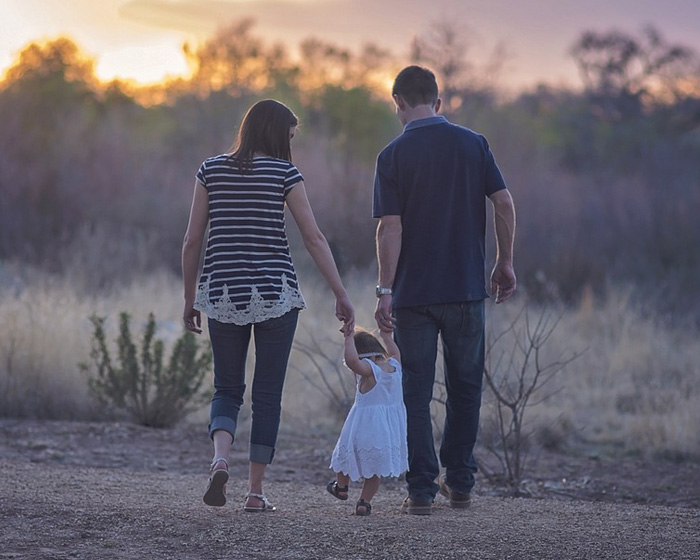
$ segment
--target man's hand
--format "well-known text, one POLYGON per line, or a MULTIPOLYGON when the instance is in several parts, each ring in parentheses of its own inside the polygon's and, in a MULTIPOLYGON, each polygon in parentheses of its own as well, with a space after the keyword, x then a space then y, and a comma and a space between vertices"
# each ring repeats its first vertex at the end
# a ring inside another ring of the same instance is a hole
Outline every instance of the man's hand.
POLYGON ((497 304, 505 301, 510 298, 515 291, 516 287, 516 278, 512 264, 503 262, 497 262, 491 274, 491 293, 496 297, 495 301, 497 304))
POLYGON ((389 294, 380 296, 377 300, 377 304, 375 310, 375 320, 380 331, 386 332, 393 331, 395 327, 395 319, 391 313, 392 295, 389 294))

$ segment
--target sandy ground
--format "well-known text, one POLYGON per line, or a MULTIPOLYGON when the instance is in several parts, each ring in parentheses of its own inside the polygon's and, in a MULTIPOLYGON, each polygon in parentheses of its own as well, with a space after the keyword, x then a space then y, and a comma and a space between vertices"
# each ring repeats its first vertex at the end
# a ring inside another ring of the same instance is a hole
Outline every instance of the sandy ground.
POLYGON ((209 508, 202 503, 211 449, 202 427, 155 430, 127 424, 4 420, 0 420, 0 559, 255 559, 512 559, 700 559, 700 465, 648 461, 596 459, 542 453, 531 467, 532 479, 527 483, 532 498, 508 498, 480 479, 469 510, 453 510, 438 496, 432 516, 408 516, 399 511, 405 492, 402 481, 387 480, 373 501, 373 514, 367 518, 351 515, 360 486, 352 486, 349 502, 336 501, 323 490, 331 475, 326 463, 333 443, 328 437, 281 434, 276 461, 268 470, 266 493, 279 511, 255 515, 242 511, 246 471, 246 450, 236 444, 228 492, 230 502, 222 508, 209 508))

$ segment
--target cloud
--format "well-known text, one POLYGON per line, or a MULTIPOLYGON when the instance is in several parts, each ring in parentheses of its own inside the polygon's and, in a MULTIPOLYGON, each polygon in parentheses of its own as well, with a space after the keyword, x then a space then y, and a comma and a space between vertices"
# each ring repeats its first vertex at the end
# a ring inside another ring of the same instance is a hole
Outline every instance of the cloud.
POLYGON ((125 19, 158 27, 199 34, 210 33, 219 27, 239 17, 234 3, 218 0, 206 0, 202 1, 184 0, 133 0, 120 7, 119 15, 125 19))

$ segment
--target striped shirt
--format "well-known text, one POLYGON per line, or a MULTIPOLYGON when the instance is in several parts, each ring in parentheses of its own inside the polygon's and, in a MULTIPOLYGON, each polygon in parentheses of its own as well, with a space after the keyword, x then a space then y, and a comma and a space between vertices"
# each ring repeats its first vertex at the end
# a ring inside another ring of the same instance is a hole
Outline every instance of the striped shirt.
POLYGON ((241 325, 256 323, 280 316, 295 308, 304 309, 305 305, 291 258, 285 227, 285 197, 304 178, 291 162, 269 157, 257 157, 252 160, 251 168, 240 172, 226 153, 205 160, 196 175, 197 181, 208 191, 209 219, 209 232, 203 268, 198 285, 195 307, 217 321, 241 325))

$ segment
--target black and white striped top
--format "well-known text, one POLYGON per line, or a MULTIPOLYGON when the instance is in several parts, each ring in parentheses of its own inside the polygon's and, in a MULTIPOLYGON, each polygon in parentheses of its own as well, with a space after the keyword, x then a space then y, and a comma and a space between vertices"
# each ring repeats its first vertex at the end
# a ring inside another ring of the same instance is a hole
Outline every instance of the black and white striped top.
POLYGON ((290 190, 304 178, 291 162, 269 157, 257 157, 252 160, 251 168, 240 172, 226 153, 204 160, 195 178, 208 190, 209 212, 209 231, 203 270, 199 280, 195 308, 221 322, 242 325, 259 322, 281 316, 293 308, 304 309, 305 305, 291 258, 285 227, 285 199, 290 190))

